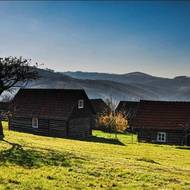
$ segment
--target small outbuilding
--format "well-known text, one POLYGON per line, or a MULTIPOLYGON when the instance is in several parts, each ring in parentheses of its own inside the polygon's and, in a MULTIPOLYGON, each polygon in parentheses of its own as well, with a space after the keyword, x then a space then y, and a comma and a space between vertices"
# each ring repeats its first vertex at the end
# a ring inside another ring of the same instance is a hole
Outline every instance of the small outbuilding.
POLYGON ((93 119, 94 112, 89 99, 84 90, 68 89, 20 89, 16 95, 13 101, 12 106, 12 116, 9 120, 9 129, 12 130, 42 135, 60 137, 68 137, 81 138, 88 137, 92 135, 92 128, 94 117, 93 119))
POLYGON ((190 146, 190 102, 178 102, 156 101, 140 101, 139 108, 133 124, 133 130, 137 132, 138 137, 138 141, 143 142, 160 143, 167 144, 182 145, 186 145, 190 146))
POLYGON ((129 127, 130 128, 132 127, 133 121, 136 115, 139 105, 140 102, 130 101, 120 101, 117 107, 116 108, 115 112, 118 113, 119 113, 123 114, 128 121, 129 127))

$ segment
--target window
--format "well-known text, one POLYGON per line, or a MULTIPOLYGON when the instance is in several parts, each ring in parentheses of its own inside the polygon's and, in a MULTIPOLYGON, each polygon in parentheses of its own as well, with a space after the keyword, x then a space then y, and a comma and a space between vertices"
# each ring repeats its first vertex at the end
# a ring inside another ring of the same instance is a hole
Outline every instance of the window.
POLYGON ((78 100, 78 109, 80 109, 84 108, 84 100, 78 100))
POLYGON ((166 133, 164 132, 158 132, 157 135, 157 141, 160 142, 166 142, 166 133))
POLYGON ((32 120, 32 127, 34 128, 38 128, 38 118, 37 117, 33 117, 32 120))

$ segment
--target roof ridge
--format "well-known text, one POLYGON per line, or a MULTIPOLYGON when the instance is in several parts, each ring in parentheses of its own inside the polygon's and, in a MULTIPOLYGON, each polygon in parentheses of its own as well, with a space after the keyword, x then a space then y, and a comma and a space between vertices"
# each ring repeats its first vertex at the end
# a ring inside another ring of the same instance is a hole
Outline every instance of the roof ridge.
POLYGON ((56 91, 61 90, 59 91, 63 90, 68 91, 66 90, 70 91, 69 90, 84 91, 84 89, 80 88, 82 89, 70 89, 56 88, 22 88, 19 90, 23 90, 21 91, 26 90, 32 90, 30 91, 35 90, 55 90, 56 91))

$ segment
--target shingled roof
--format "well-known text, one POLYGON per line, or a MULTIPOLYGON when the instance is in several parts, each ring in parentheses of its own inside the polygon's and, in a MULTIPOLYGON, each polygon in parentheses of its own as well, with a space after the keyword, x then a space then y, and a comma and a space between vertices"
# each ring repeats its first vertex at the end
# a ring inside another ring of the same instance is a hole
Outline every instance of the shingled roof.
POLYGON ((133 124, 133 128, 139 128, 144 129, 142 128, 151 129, 163 129, 182 130, 185 128, 190 128, 190 102, 177 102, 157 101, 140 101, 140 105, 134 122, 133 124))
POLYGON ((132 125, 133 120, 136 115, 136 113, 138 109, 139 103, 141 102, 129 101, 120 101, 120 102, 117 107, 116 109, 116 113, 121 113, 125 115, 128 120, 130 126, 131 123, 132 125))
MULTIPOLYGON (((70 117, 71 114, 77 106, 78 104, 78 100, 83 98, 85 102, 85 106, 87 103, 91 106, 90 101, 89 100, 84 90, 70 89, 21 89, 16 95, 13 101, 14 112, 17 117, 31 117, 36 115, 36 116, 44 118, 48 118, 66 120, 70 117)), ((93 108, 91 107, 91 108, 93 113, 93 108)), ((84 111, 86 110, 85 108, 84 111)))
POLYGON ((96 114, 101 114, 111 112, 111 110, 109 106, 101 99, 90 99, 91 104, 96 114))

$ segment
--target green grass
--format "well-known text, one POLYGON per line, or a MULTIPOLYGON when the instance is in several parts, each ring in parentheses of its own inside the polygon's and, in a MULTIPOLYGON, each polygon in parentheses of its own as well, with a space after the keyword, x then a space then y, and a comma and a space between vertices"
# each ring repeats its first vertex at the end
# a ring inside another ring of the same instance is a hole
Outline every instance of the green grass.
POLYGON ((160 145, 137 143, 134 135, 133 144, 131 135, 118 135, 119 142, 111 139, 115 136, 98 131, 92 132, 96 137, 89 139, 89 141, 83 141, 67 139, 44 137, 21 133, 5 130, 5 139, 7 142, 0 141, 0 190, 4 189, 23 190, 65 190, 74 189, 78 190, 95 189, 118 190, 129 189, 153 189, 157 190, 162 189, 190 189, 190 150, 186 148, 174 146, 160 145))

